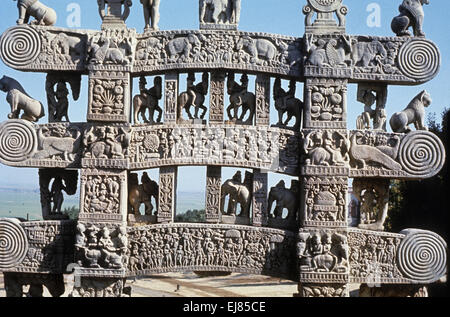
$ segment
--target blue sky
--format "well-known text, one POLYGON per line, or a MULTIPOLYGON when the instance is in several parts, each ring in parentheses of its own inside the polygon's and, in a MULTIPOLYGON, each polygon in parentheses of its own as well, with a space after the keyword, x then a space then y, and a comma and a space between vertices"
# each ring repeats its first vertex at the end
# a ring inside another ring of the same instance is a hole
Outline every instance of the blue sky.
MULTIPOLYGON (((441 50, 442 60, 441 71, 435 79, 425 85, 409 87, 390 86, 387 106, 388 116, 395 112, 402 110, 417 93, 424 89, 428 90, 433 98, 433 103, 428 111, 436 113, 439 117, 444 108, 450 106, 450 67, 448 61, 450 57, 450 45, 449 40, 450 24, 448 17, 450 1, 434 0, 424 9, 426 14, 424 28, 427 38, 433 40, 441 50)), ((307 0, 242 0, 240 30, 271 33, 300 37, 304 34, 304 16, 301 10, 307 0)), ((347 33, 352 34, 390 36, 394 35, 390 28, 392 18, 398 14, 398 7, 402 0, 343 0, 350 10, 347 16, 347 33), (381 8, 381 27, 369 27, 366 22, 370 13, 366 8, 374 2, 381 8)), ((161 14, 160 26, 161 30, 198 29, 198 0, 161 0, 160 14, 161 14)), ((56 26, 67 27, 67 19, 70 14, 67 10, 69 3, 78 3, 81 9, 81 29, 99 29, 101 22, 97 7, 97 0, 41 0, 47 5, 55 9, 58 15, 56 26)), ((33 73, 23 73, 12 70, 0 62, 0 76, 5 75, 18 79, 30 95, 45 103, 45 74, 33 73)), ((19 169, 0 166, 0 187, 5 185, 38 188, 37 169, 19 169)), ((180 168, 178 188, 182 191, 204 191, 206 168, 194 168, 180 168)), ((87 78, 83 78, 81 97, 77 102, 71 102, 69 114, 72 121, 85 121, 87 108, 87 78)), ((2 1, 0 16, 0 33, 14 25, 17 18, 16 2, 10 0, 2 1)), ((356 85, 349 85, 348 112, 349 128, 354 129, 356 118, 362 111, 363 106, 356 101, 356 85)), ((142 7, 139 0, 134 0, 130 16, 127 21, 128 26, 142 32, 144 25, 142 7)), ((6 102, 4 93, 0 91, 0 121, 6 120, 9 112, 9 106, 6 102)), ((281 177, 272 174, 269 179, 269 186, 274 186, 281 177)), ((223 178, 230 178, 234 173, 235 169, 224 169, 223 178)), ((150 176, 157 179, 158 171, 150 171, 150 176)), ((297 91, 300 98, 302 91, 299 87, 297 91)), ((277 115, 272 108, 272 117, 277 115)), ((46 123, 45 118, 40 123, 46 123)))

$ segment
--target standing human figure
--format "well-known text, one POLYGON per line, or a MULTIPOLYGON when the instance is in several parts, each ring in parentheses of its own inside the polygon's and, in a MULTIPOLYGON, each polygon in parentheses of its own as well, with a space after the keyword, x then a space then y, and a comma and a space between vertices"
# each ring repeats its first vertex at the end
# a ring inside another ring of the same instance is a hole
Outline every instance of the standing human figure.
POLYGON ((159 7, 160 5, 160 0, 141 0, 140 2, 142 3, 144 12, 145 28, 145 30, 155 30, 153 31, 159 30, 158 24, 160 19, 159 7), (151 24, 150 22, 151 19, 151 24))

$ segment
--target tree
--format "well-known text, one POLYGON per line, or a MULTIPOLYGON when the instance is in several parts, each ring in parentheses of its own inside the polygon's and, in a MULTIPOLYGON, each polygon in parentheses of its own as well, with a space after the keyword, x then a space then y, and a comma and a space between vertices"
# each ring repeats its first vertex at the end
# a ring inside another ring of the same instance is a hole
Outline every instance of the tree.
POLYGON ((198 210, 194 209, 196 210, 188 210, 186 213, 182 214, 177 214, 175 218, 175 222, 199 223, 204 223, 206 220, 206 215, 205 210, 198 210))

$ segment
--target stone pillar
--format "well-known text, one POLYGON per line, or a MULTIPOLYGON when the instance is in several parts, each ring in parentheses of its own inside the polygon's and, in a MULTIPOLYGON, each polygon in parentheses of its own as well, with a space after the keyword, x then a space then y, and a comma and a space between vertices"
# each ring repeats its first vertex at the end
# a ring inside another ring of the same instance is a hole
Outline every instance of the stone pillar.
POLYGON ((167 73, 165 76, 165 80, 164 103, 164 123, 177 123, 177 116, 182 114, 177 114, 177 105, 179 85, 179 74, 174 72, 175 73, 167 73))
POLYGON ((210 97, 209 120, 209 124, 222 124, 224 121, 224 115, 225 93, 225 76, 226 76, 224 72, 216 71, 211 72, 210 89, 210 97))
POLYGON ((121 297, 123 290, 123 282, 126 276, 126 257, 128 242, 126 227, 128 194, 127 183, 127 170, 84 168, 81 173, 81 190, 80 213, 76 231, 75 246, 75 258, 78 266, 75 270, 75 284, 71 296, 97 296, 121 297), (114 283, 114 291, 107 288, 114 283))
POLYGON ((260 170, 255 169, 253 173, 252 202, 252 225, 260 227, 262 226, 266 226, 268 221, 268 174, 260 170))
POLYGON ((304 163, 301 168, 300 213, 300 227, 297 248, 300 277, 298 297, 348 297, 349 269, 348 246, 347 220, 348 206, 347 202, 349 173, 350 168, 348 155, 338 155, 349 150, 343 147, 348 143, 348 135, 346 123, 346 109, 347 79, 307 78, 305 85, 305 94, 304 131, 308 153, 303 159, 304 163), (321 269, 311 265, 310 254, 317 256, 335 258, 335 265, 321 269), (330 153, 330 157, 321 165, 314 156, 315 150, 319 150, 330 153), (307 142, 319 138, 321 142, 307 142))
POLYGON ((222 178, 221 176, 222 172, 222 168, 217 166, 207 166, 206 191, 206 222, 211 223, 220 223, 221 219, 221 212, 220 208, 221 198, 221 192, 222 178))
POLYGON ((176 211, 176 201, 177 185, 177 181, 178 167, 165 167, 160 169, 159 192, 159 200, 157 216, 157 223, 169 223, 174 222, 174 219, 176 211))
POLYGON ((106 70, 99 66, 95 66, 90 68, 89 77, 89 99, 87 121, 108 122, 119 122, 126 123, 130 122, 131 86, 131 77, 129 71, 124 71, 125 67, 118 71, 114 71, 106 70))
POLYGON ((255 118, 256 126, 268 126, 270 123, 270 88, 271 90, 270 83, 270 77, 259 73, 256 77, 255 87, 256 103, 256 111, 255 118))

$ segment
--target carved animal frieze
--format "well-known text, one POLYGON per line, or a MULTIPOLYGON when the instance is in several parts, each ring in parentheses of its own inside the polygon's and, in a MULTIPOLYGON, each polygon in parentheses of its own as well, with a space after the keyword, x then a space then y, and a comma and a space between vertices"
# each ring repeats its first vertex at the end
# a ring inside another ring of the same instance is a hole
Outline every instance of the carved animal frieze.
POLYGON ((276 76, 286 76, 296 80, 304 80, 302 76, 315 77, 347 78, 356 82, 371 82, 380 80, 391 83, 419 84, 428 81, 437 75, 440 65, 440 53, 435 44, 427 39, 415 37, 379 37, 307 34, 304 39, 275 35, 221 30, 217 31, 202 30, 198 31, 152 31, 139 35, 134 32, 121 29, 81 32, 62 28, 31 26, 16 26, 7 30, 0 40, 1 51, 0 56, 7 65, 17 69, 32 71, 59 70, 86 72, 88 67, 87 58, 93 66, 102 64, 126 67, 133 66, 132 71, 141 74, 183 69, 190 71, 209 68, 224 69, 231 71, 259 71, 276 76), (305 72, 301 71, 305 63, 305 72))

